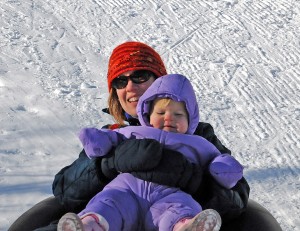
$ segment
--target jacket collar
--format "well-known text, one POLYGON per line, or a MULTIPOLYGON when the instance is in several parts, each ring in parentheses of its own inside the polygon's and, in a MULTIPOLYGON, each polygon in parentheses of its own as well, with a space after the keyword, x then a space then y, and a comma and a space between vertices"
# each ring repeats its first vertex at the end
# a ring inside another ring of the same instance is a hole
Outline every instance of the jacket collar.
MULTIPOLYGON (((123 114, 125 115, 126 119, 125 121, 129 123, 129 125, 135 126, 139 126, 141 125, 138 119, 131 116, 127 113, 123 114)), ((107 108, 102 109, 103 112, 109 114, 110 114, 109 111, 109 109, 107 108)))

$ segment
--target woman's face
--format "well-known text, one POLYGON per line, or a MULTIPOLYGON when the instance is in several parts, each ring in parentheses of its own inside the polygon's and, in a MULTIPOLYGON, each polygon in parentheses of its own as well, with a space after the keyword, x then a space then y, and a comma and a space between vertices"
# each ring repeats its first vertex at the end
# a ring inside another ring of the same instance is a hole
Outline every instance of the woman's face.
MULTIPOLYGON (((116 89, 116 92, 120 103, 124 111, 130 115, 134 117, 137 117, 136 107, 139 99, 148 88, 155 80, 156 79, 152 76, 149 80, 143 83, 137 84, 134 83, 129 79, 128 83, 126 87, 122 89, 116 89)), ((124 76, 129 76, 135 71, 128 71, 121 74, 124 76)))

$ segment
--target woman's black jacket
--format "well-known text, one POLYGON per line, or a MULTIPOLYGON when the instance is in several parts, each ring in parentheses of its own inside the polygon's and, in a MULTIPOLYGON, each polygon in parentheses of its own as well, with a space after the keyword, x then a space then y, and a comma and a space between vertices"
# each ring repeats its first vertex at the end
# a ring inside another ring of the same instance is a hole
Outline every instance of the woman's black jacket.
MULTIPOLYGON (((122 144, 112 151, 104 158, 89 159, 83 149, 77 160, 57 173, 52 186, 54 195, 66 209, 68 211, 76 213, 83 209, 91 198, 95 195, 120 172, 129 172, 141 179, 180 188, 185 191, 189 192, 201 205, 203 209, 210 208, 216 209, 221 215, 224 222, 235 218, 245 211, 249 196, 250 189, 245 179, 241 179, 234 188, 230 189, 223 188, 209 175, 205 169, 195 169, 180 153, 166 149, 162 149, 160 145, 155 140, 128 140, 132 145, 122 144), (151 156, 154 152, 161 153, 162 157, 159 162, 151 162, 147 156, 151 156), (148 162, 144 163, 143 158, 148 159, 148 162)), ((207 123, 200 122, 194 134, 204 137, 218 148, 221 153, 231 153, 217 138, 211 125, 207 123)), ((137 120, 132 120, 128 122, 132 125, 138 125, 137 120)))

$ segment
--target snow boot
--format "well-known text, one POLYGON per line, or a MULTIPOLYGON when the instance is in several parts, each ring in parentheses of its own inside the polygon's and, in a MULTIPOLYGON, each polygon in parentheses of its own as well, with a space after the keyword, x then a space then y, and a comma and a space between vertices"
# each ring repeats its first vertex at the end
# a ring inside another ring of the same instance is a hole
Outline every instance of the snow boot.
POLYGON ((184 220, 182 224, 178 224, 174 227, 173 231, 219 231, 222 223, 221 218, 218 212, 212 209, 208 209, 199 213, 193 218, 184 220))
POLYGON ((80 217, 77 214, 73 213, 68 213, 61 217, 59 221, 57 228, 58 231, 107 231, 109 230, 109 226, 105 218, 100 215, 96 213, 87 213, 80 217))

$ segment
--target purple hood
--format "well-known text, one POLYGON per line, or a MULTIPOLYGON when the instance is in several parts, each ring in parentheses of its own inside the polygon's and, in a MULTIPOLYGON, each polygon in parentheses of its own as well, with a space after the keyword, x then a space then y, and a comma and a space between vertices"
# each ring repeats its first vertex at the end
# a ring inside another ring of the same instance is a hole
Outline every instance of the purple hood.
POLYGON ((187 111, 189 115, 189 126, 186 134, 193 134, 195 131, 199 122, 199 110, 195 93, 193 88, 189 80, 185 76, 178 74, 169 74, 156 79, 152 85, 146 90, 139 100, 137 107, 137 114, 141 125, 147 126, 151 126, 149 122, 149 113, 151 106, 152 101, 158 98, 171 98, 172 100, 185 103, 187 111))

